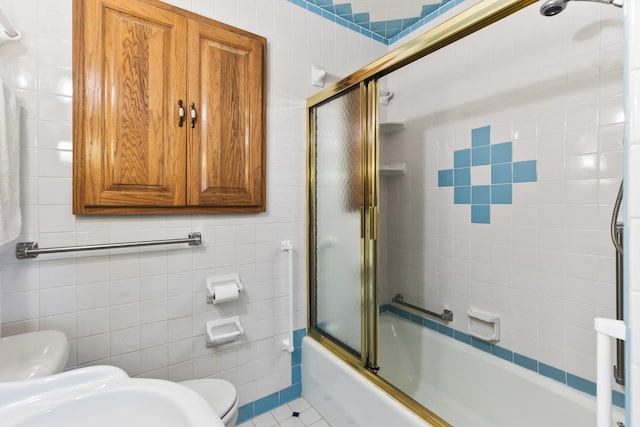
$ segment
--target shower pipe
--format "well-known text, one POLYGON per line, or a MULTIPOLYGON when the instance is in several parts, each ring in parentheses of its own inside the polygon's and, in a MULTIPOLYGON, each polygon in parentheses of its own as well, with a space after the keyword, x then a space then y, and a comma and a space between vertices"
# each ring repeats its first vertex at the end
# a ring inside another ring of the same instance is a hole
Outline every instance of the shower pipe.
POLYGON ((444 321, 453 321, 453 312, 449 310, 444 309, 442 313, 437 313, 427 309, 420 307, 404 302, 403 296, 401 294, 397 294, 396 296, 392 298, 392 302, 405 306, 418 311, 437 318, 444 321))
MULTIPOLYGON (((623 247, 624 223, 617 221, 623 197, 623 187, 624 181, 622 181, 619 188, 613 210, 610 226, 610 232, 613 245, 616 251, 616 320, 624 320, 624 252, 623 247)), ((616 345, 616 364, 613 371, 616 384, 625 385, 625 344, 623 340, 617 340, 616 345)))
POLYGON ((173 244, 187 243, 191 246, 199 246, 202 242, 201 235, 198 231, 193 233, 189 233, 188 238, 180 239, 171 239, 148 241, 129 242, 78 246, 57 247, 49 248, 39 248, 37 242, 19 242, 16 246, 16 258, 20 259, 35 258, 42 254, 70 252, 94 250, 111 249, 137 247, 162 245, 173 244))

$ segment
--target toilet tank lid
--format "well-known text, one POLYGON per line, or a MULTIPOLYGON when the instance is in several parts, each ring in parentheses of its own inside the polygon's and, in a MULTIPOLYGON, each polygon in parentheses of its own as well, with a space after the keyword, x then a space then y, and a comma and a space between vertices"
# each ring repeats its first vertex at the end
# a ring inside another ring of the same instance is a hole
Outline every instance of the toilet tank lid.
POLYGON ((237 393, 235 387, 229 381, 218 379, 200 379, 198 380, 192 380, 181 382, 181 384, 190 388, 199 394, 209 403, 220 418, 224 418, 236 403, 237 397, 237 393))

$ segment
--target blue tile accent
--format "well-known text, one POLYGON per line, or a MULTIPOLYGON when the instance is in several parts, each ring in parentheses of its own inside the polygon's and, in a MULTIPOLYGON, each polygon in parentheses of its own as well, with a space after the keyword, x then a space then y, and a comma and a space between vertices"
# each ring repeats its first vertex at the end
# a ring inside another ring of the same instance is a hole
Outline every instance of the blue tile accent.
POLYGON ((311 12, 326 18, 386 45, 394 43, 434 19, 454 6, 459 4, 464 0, 445 0, 440 3, 424 5, 419 16, 413 16, 395 20, 381 21, 373 29, 369 13, 363 13, 353 14, 351 3, 334 4, 334 0, 287 0, 290 2, 311 12), (343 21, 336 20, 335 17, 344 17, 351 25, 343 21), (364 29, 371 31, 362 31, 364 29))
POLYGON ((291 380, 292 384, 294 384, 301 383, 302 379, 302 369, 301 365, 296 366, 292 367, 292 373, 291 380))
POLYGON ((306 336, 306 330, 304 329, 300 329, 293 332, 293 341, 294 347, 295 349, 300 348, 301 348, 302 342, 303 337, 306 336))
POLYGON ((501 184, 499 185, 491 185, 491 204, 512 204, 512 184, 501 184))
POLYGON ((471 186, 458 186, 454 188, 454 204, 471 204, 471 186))
POLYGON ((492 345, 492 354, 503 359, 513 363, 514 359, 514 356, 512 351, 496 345, 492 345))
POLYGON ((491 354, 491 344, 487 342, 474 337, 472 337, 472 343, 471 343, 473 347, 491 354))
POLYGON ((478 224, 490 224, 490 205, 471 205, 471 222, 478 224))
POLYGON ((437 329, 439 333, 452 337, 454 336, 454 331, 452 328, 445 326, 441 324, 437 324, 437 329))
POLYGON ((518 353, 514 353, 514 363, 527 369, 531 370, 535 372, 538 372, 538 361, 518 353))
POLYGON ((398 308, 398 315, 408 320, 412 319, 411 318, 411 313, 405 310, 398 308))
POLYGON ((452 169, 448 169, 446 170, 439 170, 438 173, 438 187, 453 186, 454 184, 454 170, 452 169))
POLYGON ((512 163, 503 163, 501 164, 495 164, 491 165, 491 184, 510 184, 513 182, 512 169, 512 163))
POLYGON ((388 311, 389 307, 389 305, 388 304, 384 304, 379 307, 379 313, 383 313, 387 311, 388 311))
POLYGON ((466 186, 471 185, 471 179, 470 168, 455 168, 454 171, 454 186, 466 186))
POLYGON ((301 390, 302 384, 298 383, 284 389, 279 392, 279 398, 280 402, 278 406, 296 399, 301 396, 301 390))
POLYGON ((398 308, 395 306, 390 304, 389 307, 389 311, 397 315, 398 313, 398 308))
POLYGON ((564 384, 567 384, 566 372, 559 369, 543 363, 539 361, 539 373, 542 375, 555 380, 564 384))
POLYGON ((491 201, 491 187, 487 185, 483 185, 481 186, 472 186, 471 197, 471 203, 474 205, 489 205, 491 201))
POLYGON ((386 29, 386 22, 384 21, 379 21, 375 22, 371 22, 371 31, 378 34, 383 33, 386 29))
POLYGON ((471 147, 490 146, 490 126, 486 126, 478 128, 472 129, 472 141, 471 147))
POLYGON ((537 182, 537 162, 534 160, 530 161, 516 162, 513 163, 513 182, 537 182))
POLYGON ((484 146, 482 147, 477 147, 472 149, 472 165, 475 166, 490 165, 490 146, 484 146))
POLYGON ((596 397, 596 383, 574 375, 567 372, 567 385, 578 390, 589 394, 596 397))
POLYGON ((504 163, 510 163, 513 161, 512 156, 512 142, 505 142, 507 143, 495 144, 491 146, 491 164, 504 163))
POLYGON ((471 149, 465 149, 461 150, 454 151, 454 168, 471 167, 471 149))
POLYGON ((613 391, 612 394, 612 403, 617 406, 624 409, 625 407, 625 396, 624 394, 617 391, 613 391))
POLYGON ((241 424, 250 419, 254 417, 254 406, 253 402, 239 407, 238 411, 238 415, 237 424, 241 424))
POLYGON ((437 331, 438 329, 438 323, 437 323, 434 321, 428 319, 424 319, 423 321, 423 325, 428 328, 432 330, 437 331))
POLYGON ((335 11, 337 15, 341 16, 348 15, 352 15, 352 9, 351 4, 347 3, 343 4, 341 4, 335 5, 335 11))
POLYGON ((302 352, 301 348, 294 348, 294 350, 291 354, 291 365, 293 366, 300 365, 301 363, 302 352))
POLYGON ((457 340, 467 344, 471 345, 472 341, 472 337, 469 335, 465 333, 455 330, 454 331, 454 338, 457 340))
POLYGON ((423 322, 423 318, 420 316, 419 316, 412 313, 410 315, 410 320, 414 323, 416 323, 422 326, 423 322))
POLYGON ((279 406, 279 391, 274 393, 260 399, 256 400, 254 403, 254 417, 264 413, 269 411, 279 406))
MULTIPOLYGON (((490 126, 471 129, 471 148, 458 150, 453 153, 454 159, 453 180, 451 176, 451 169, 438 170, 438 187, 454 186, 454 204, 471 204, 471 222, 479 224, 490 224, 490 204, 513 204, 513 183, 537 181, 536 164, 535 160, 519 162, 513 162, 513 142, 507 142, 491 145, 490 140, 490 126), (471 168, 486 165, 491 165, 491 186, 472 186, 470 196, 466 187, 471 186, 471 168), (466 167, 469 161, 469 150, 471 167, 466 167)), ((449 0, 450 4, 459 0, 449 0)))
POLYGON ((367 23, 367 25, 370 21, 369 13, 356 13, 358 14, 353 14, 353 21, 358 24, 367 23))

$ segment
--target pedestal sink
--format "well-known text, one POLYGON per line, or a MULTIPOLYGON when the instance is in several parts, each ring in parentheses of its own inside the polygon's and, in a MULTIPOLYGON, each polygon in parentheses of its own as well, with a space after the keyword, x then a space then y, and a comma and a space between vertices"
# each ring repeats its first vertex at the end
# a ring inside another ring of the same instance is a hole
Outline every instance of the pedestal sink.
POLYGON ((137 427, 142 426, 165 427, 224 427, 220 418, 200 395, 186 387, 169 381, 131 378, 121 369, 111 366, 97 366, 78 369, 47 377, 34 380, 0 383, 0 427, 33 427, 37 426, 56 427, 137 427))
POLYGON ((45 330, 26 333, 0 338, 0 382, 25 380, 48 376, 62 372, 66 364, 69 352, 69 341, 63 332, 52 330, 45 330))

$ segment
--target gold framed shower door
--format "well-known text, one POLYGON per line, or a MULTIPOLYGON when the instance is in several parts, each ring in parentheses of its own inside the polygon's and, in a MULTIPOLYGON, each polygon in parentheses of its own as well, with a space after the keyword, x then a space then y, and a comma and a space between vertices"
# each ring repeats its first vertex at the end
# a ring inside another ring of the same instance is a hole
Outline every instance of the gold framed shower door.
POLYGON ((532 4, 536 0, 482 0, 477 3, 314 95, 307 99, 307 221, 308 333, 347 364, 434 427, 449 426, 447 422, 394 386, 375 374, 378 368, 378 312, 376 279, 378 248, 379 156, 379 120, 378 107, 379 79, 396 70, 447 46, 492 24, 532 4), (354 206, 360 208, 360 292, 361 352, 352 351, 317 325, 318 288, 315 279, 317 271, 317 229, 316 225, 317 203, 317 166, 316 161, 317 127, 317 108, 357 87, 360 94, 360 111, 359 118, 361 159, 358 197, 353 198, 354 206))

